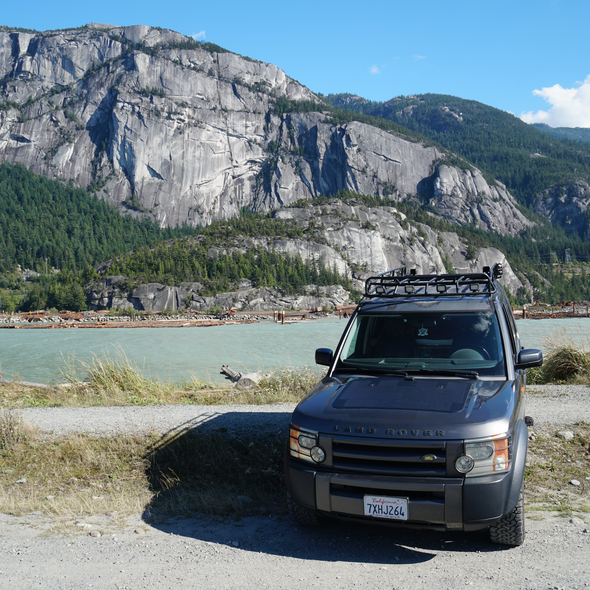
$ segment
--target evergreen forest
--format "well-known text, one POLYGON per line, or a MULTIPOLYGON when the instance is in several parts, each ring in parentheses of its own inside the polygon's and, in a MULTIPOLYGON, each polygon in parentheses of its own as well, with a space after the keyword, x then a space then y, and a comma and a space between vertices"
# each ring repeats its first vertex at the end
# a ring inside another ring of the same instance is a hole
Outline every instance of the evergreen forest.
POLYGON ((83 284, 94 272, 94 267, 102 262, 122 253, 140 248, 148 244, 185 235, 190 231, 185 228, 175 229, 160 229, 158 225, 146 219, 138 220, 128 216, 123 216, 112 206, 96 198, 85 190, 37 175, 21 166, 2 163, 0 167, 0 308, 10 312, 19 309, 36 309, 54 307, 58 309, 85 309, 86 303, 83 284), (39 273, 32 286, 26 284, 18 272, 18 267, 39 273))
POLYGON ((542 123, 531 124, 533 127, 543 132, 558 138, 567 139, 589 143, 590 143, 590 129, 577 127, 573 128, 562 127, 554 128, 542 123))

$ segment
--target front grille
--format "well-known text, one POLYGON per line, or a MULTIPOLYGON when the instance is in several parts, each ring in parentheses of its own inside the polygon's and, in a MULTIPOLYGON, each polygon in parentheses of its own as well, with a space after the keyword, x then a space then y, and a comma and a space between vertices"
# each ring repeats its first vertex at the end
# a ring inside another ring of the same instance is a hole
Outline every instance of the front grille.
POLYGON ((447 441, 409 441, 374 439, 362 439, 354 437, 332 437, 332 467, 339 472, 345 472, 368 473, 378 475, 420 477, 438 477, 457 476, 458 474, 454 469, 454 462, 461 452, 460 442, 454 443, 447 441))

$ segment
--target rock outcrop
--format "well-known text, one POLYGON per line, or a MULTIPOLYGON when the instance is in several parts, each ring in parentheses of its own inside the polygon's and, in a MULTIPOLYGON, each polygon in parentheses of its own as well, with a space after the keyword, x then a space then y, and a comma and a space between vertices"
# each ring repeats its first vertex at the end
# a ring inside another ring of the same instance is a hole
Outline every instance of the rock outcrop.
POLYGON ((550 219, 552 223, 560 225, 570 234, 578 234, 582 239, 590 240, 590 214, 589 210, 590 200, 590 185, 586 182, 578 180, 569 183, 556 185, 543 192, 534 204, 535 212, 550 219))
POLYGON ((108 277, 89 290, 90 304, 93 309, 113 309, 120 310, 131 309, 160 312, 166 310, 175 311, 188 309, 203 312, 209 311, 213 308, 232 309, 240 311, 257 311, 324 308, 333 308, 340 305, 347 305, 351 303, 350 294, 342 287, 338 285, 327 287, 310 286, 305 289, 305 293, 297 296, 287 295, 279 288, 253 287, 249 281, 242 281, 242 285, 236 285, 236 291, 208 296, 201 296, 202 287, 197 283, 183 283, 178 286, 166 286, 156 283, 145 284, 129 292, 123 286, 112 281, 112 277, 108 277))
POLYGON ((443 165, 438 167, 434 183, 434 195, 430 203, 440 214, 448 220, 462 225, 470 223, 481 229, 512 234, 518 233, 532 224, 520 211, 515 200, 503 184, 497 181, 491 187, 486 181, 479 170, 463 170, 443 165))
MULTIPOLYGON (((415 268, 419 274, 442 273, 450 271, 467 273, 480 272, 484 266, 492 266, 498 262, 504 266, 504 275, 501 281, 513 295, 523 288, 528 289, 514 273, 504 255, 498 249, 488 248, 471 251, 463 240, 454 232, 438 232, 423 224, 409 222, 405 215, 393 207, 370 207, 356 202, 345 203, 334 199, 330 204, 280 209, 273 214, 282 220, 290 219, 312 236, 307 239, 237 238, 232 247, 211 248, 208 256, 215 257, 230 251, 256 248, 299 256, 305 261, 321 261, 326 267, 336 268, 341 275, 350 278, 356 291, 363 292, 365 278, 398 267, 415 268)), ((103 278, 99 285, 89 286, 88 293, 93 307, 99 309, 113 308, 120 309, 132 307, 139 310, 188 309, 206 311, 214 306, 254 311, 281 309, 305 309, 350 304, 350 294, 340 286, 322 287, 309 286, 299 295, 287 295, 279 289, 256 286, 248 280, 241 280, 233 291, 212 296, 203 296, 201 283, 183 283, 177 286, 147 284, 129 290, 124 277, 116 276, 103 278)), ((108 272, 108 265, 104 266, 103 273, 108 272)))
MULTIPOLYGON (((333 195, 342 190, 402 200, 421 198, 454 223, 472 222, 481 228, 514 234, 528 225, 505 188, 488 185, 479 171, 466 171, 444 165, 445 154, 438 149, 359 122, 336 124, 322 112, 285 113, 276 100, 306 101, 308 112, 319 98, 273 65, 244 58, 206 43, 202 45, 177 33, 143 26, 121 27, 90 25, 77 30, 26 33, 0 29, 0 157, 51 177, 70 179, 135 216, 148 215, 163 226, 202 225, 239 215, 242 210, 266 211, 322 195, 333 195)), ((370 249, 370 235, 362 239, 370 249)))

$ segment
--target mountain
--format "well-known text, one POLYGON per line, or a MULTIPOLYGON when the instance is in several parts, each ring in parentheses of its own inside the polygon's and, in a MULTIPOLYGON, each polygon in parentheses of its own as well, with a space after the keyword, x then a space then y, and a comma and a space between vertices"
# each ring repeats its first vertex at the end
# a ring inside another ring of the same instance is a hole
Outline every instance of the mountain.
POLYGON ((576 128, 560 127, 554 128, 542 123, 536 123, 531 125, 540 131, 559 138, 590 143, 590 128, 574 127, 576 128))
POLYGON ((21 164, 37 173, 72 181, 136 217, 148 216, 163 227, 209 225, 212 221, 234 218, 244 211, 265 212, 296 202, 347 191, 413 202, 456 224, 467 224, 505 234, 516 234, 531 225, 503 184, 417 134, 387 122, 340 116, 322 100, 274 66, 234 54, 212 44, 200 43, 174 32, 142 26, 123 27, 89 25, 75 30, 42 32, 0 30, 0 157, 8 162, 21 164))
POLYGON ((4 182, 0 189, 0 261, 4 270, 28 263, 44 274, 30 285, 22 282, 30 273, 0 275, 0 305, 3 309, 54 307, 208 308, 214 305, 248 308, 332 305, 347 301, 348 291, 360 290, 365 275, 405 264, 425 272, 477 269, 503 260, 508 289, 520 302, 533 295, 554 301, 585 297, 585 281, 555 274, 540 264, 564 259, 588 260, 588 152, 585 147, 548 136, 513 117, 479 103, 435 95, 397 98, 382 104, 347 95, 326 98, 310 91, 275 67, 166 30, 142 26, 122 27, 92 24, 73 30, 38 32, 0 28, 0 158, 9 169, 47 176, 40 184, 19 172, 19 183, 4 182), (112 223, 113 240, 108 240, 112 208, 92 208, 98 204, 115 206, 132 225, 112 223), (163 243, 168 228, 191 236, 163 243), (42 257, 56 260, 62 271, 52 275, 42 257), (102 255, 102 263, 93 269, 87 265, 102 255), (61 188, 48 190, 52 181, 61 188))
POLYGON ((590 239, 590 199, 577 187, 590 183, 590 146, 549 135, 522 121, 513 115, 475 101, 445 95, 431 94, 397 97, 385 102, 372 102, 356 95, 340 94, 324 97, 330 104, 354 112, 387 119, 424 135, 479 167, 487 179, 494 178, 501 181, 522 206, 529 207, 538 214, 561 224, 569 233, 575 233, 584 239, 590 239), (574 200, 563 210, 560 199, 554 197, 565 192, 574 200))

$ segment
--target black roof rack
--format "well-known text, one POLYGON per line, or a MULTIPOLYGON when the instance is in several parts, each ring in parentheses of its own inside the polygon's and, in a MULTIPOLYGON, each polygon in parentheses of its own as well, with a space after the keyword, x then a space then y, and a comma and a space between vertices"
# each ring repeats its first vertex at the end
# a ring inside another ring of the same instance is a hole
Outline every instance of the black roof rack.
POLYGON ((498 263, 491 268, 486 266, 481 273, 470 273, 417 275, 415 269, 411 269, 408 274, 406 267, 399 267, 373 277, 369 277, 365 283, 364 298, 387 298, 421 296, 430 295, 437 296, 475 296, 494 293, 496 289, 495 279, 501 277, 503 272, 502 265, 498 263))

